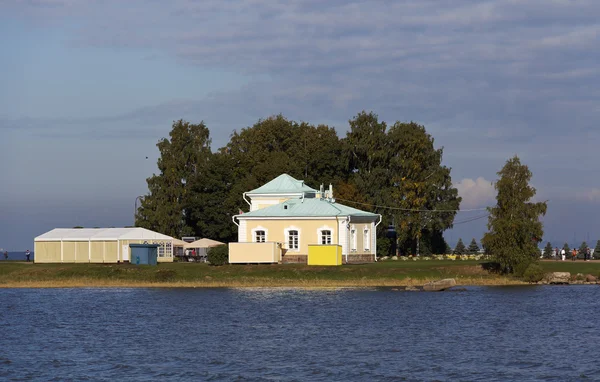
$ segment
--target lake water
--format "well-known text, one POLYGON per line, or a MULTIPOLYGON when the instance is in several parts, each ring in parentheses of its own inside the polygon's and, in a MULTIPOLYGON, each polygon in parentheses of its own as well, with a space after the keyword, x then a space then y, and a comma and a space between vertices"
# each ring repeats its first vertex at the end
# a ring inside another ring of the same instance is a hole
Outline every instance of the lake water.
POLYGON ((292 381, 600 381, 599 340, 600 287, 596 286, 533 286, 529 287, 469 287, 467 291, 431 293, 395 291, 391 289, 104 289, 0 289, 0 380, 37 381, 115 381, 179 380, 244 381, 278 380, 292 381))

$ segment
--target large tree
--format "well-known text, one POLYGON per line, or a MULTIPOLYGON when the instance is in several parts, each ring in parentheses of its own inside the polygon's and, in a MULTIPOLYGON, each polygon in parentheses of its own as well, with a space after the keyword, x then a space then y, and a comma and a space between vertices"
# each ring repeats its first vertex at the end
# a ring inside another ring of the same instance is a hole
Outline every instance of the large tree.
POLYGON ((157 162, 159 173, 147 179, 149 193, 141 199, 141 205, 136 213, 136 225, 155 230, 174 237, 179 237, 193 233, 193 229, 188 225, 189 217, 186 210, 190 195, 190 186, 206 169, 211 155, 209 130, 204 123, 194 124, 180 120, 174 122, 168 138, 161 139, 157 145, 160 152, 160 156, 157 162))
POLYGON ((433 139, 422 126, 413 122, 407 123, 397 122, 390 128, 373 113, 360 112, 354 119, 350 120, 350 130, 343 142, 349 180, 366 200, 365 204, 384 216, 383 222, 380 226, 379 237, 383 235, 383 227, 387 227, 392 221, 396 224, 399 247, 402 253, 444 253, 446 245, 441 233, 452 226, 452 222, 461 200, 451 182, 450 169, 442 165, 443 150, 435 148, 433 139))
POLYGON ((522 164, 519 158, 515 156, 507 161, 503 168, 498 172, 499 180, 494 184, 497 191, 497 202, 496 206, 488 208, 489 213, 488 224, 488 230, 482 241, 485 247, 506 272, 513 272, 521 276, 529 264, 539 258, 538 244, 543 236, 543 226, 539 219, 540 215, 545 215, 547 208, 546 202, 531 202, 536 193, 536 189, 529 185, 532 174, 526 165, 522 164))

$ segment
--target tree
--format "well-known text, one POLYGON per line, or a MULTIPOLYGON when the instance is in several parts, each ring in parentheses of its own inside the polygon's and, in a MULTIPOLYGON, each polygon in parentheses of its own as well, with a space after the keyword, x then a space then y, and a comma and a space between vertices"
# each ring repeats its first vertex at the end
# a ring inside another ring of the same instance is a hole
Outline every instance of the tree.
POLYGON ((195 124, 181 120, 173 122, 170 139, 162 138, 157 145, 161 154, 157 162, 159 173, 147 179, 149 194, 141 198, 141 205, 136 213, 136 225, 154 230, 175 237, 179 237, 192 233, 192 229, 187 224, 186 210, 189 200, 189 188, 194 179, 200 178, 202 173, 206 171, 207 161, 211 155, 209 131, 203 122, 195 124))
POLYGON ((547 242, 547 243, 544 249, 543 254, 544 258, 549 259, 553 257, 553 248, 550 242, 547 242))
POLYGON ((467 250, 461 238, 459 238, 458 242, 454 250, 454 254, 457 255, 462 255, 467 253, 467 250))
POLYGON ((468 253, 474 255, 479 253, 479 248, 475 239, 476 238, 473 238, 468 248, 468 253))
POLYGON ((583 241, 579 248, 578 257, 582 259, 585 258, 585 255, 588 249, 588 245, 587 245, 586 241, 583 241))
POLYGON ((456 189, 452 187, 450 169, 442 165, 443 148, 435 149, 433 138, 428 134, 423 126, 413 122, 407 123, 397 122, 388 129, 387 124, 379 121, 377 115, 363 111, 350 121, 350 130, 343 142, 345 156, 347 160, 346 169, 350 182, 375 210, 383 216, 383 221, 379 228, 378 236, 384 236, 383 228, 394 220, 398 231, 398 245, 401 253, 441 253, 445 251, 446 244, 442 235, 443 230, 450 228, 461 200, 456 189), (393 210, 376 206, 394 206, 393 210))
POLYGON ((596 259, 600 259, 600 240, 598 240, 595 248, 593 252, 593 258, 596 259))
POLYGON ((531 202, 537 191, 529 185, 532 174, 526 165, 521 164, 520 159, 516 156, 507 161, 503 168, 497 173, 500 177, 495 186, 497 193, 497 202, 496 206, 489 208, 488 231, 484 236, 482 242, 504 271, 514 273, 521 276, 530 263, 537 261, 539 254, 538 244, 543 236, 543 226, 539 219, 540 215, 545 215, 547 208, 546 202, 531 202))

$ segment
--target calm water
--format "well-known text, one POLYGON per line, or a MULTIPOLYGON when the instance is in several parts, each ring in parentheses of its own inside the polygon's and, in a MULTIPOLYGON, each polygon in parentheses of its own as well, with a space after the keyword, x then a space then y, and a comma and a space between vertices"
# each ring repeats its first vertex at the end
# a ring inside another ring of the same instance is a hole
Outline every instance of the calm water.
MULTIPOLYGON (((25 253, 26 252, 23 251, 19 252, 11 252, 7 253, 9 254, 8 260, 18 260, 25 261, 26 259, 25 253)), ((4 255, 4 251, 0 251, 0 261, 4 261, 5 259, 4 255)), ((34 253, 32 252, 31 251, 30 260, 33 261, 34 257, 34 253)))
POLYGON ((151 380, 172 381, 188 380, 239 381, 270 380, 299 381, 528 381, 600 381, 599 338, 600 287, 596 286, 536 287, 470 288, 465 292, 403 292, 386 289, 340 289, 332 290, 268 289, 0 289, 0 380, 39 381, 151 380))

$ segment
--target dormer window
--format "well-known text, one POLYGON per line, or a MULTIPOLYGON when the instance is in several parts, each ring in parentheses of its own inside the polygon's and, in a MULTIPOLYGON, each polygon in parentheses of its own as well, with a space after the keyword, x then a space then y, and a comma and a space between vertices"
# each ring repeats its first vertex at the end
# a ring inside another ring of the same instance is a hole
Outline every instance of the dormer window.
POLYGON ((283 207, 286 211, 288 209, 288 205, 284 205, 283 207))

